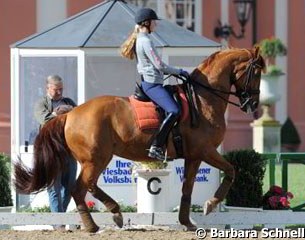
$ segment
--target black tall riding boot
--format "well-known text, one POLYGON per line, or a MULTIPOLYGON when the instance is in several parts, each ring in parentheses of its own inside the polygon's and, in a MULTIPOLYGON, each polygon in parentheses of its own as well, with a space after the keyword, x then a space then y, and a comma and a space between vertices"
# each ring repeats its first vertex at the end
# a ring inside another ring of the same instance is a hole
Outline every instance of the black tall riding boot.
POLYGON ((164 152, 163 147, 165 144, 169 133, 177 120, 179 115, 175 113, 169 113, 162 123, 159 129, 151 146, 149 150, 148 156, 151 158, 155 158, 163 161, 164 159, 165 161, 165 156, 164 152))

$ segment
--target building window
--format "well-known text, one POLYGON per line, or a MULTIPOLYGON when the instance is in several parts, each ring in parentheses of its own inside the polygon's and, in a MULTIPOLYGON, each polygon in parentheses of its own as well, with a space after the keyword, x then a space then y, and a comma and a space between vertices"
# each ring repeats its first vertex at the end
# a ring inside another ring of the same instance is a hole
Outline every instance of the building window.
POLYGON ((158 7, 158 2, 160 1, 156 0, 130 0, 131 3, 140 7, 148 7, 153 9, 157 11, 158 7))
POLYGON ((160 16, 165 18, 175 23, 192 31, 194 31, 198 28, 194 25, 198 24, 198 22, 195 15, 198 14, 195 9, 199 4, 200 0, 161 0, 163 1, 157 0, 130 0, 130 2, 138 6, 143 7, 149 7, 155 10, 160 16))
POLYGON ((195 6, 195 0, 165 0, 165 15, 166 19, 168 19, 173 22, 175 22, 179 25, 193 31, 195 30, 195 10, 194 12, 195 6))

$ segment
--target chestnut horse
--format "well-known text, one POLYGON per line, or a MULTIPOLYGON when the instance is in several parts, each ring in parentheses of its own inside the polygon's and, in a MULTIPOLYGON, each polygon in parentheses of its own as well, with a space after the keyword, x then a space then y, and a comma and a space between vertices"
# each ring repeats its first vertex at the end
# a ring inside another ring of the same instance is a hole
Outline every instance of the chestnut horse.
MULTIPOLYGON (((17 191, 28 194, 39 191, 52 185, 58 173, 63 170, 65 154, 71 154, 81 164, 81 172, 71 193, 87 231, 95 233, 98 229, 89 212, 84 199, 88 190, 96 198, 102 202, 113 215, 113 220, 119 227, 123 227, 123 219, 118 203, 97 186, 97 182, 100 175, 106 168, 114 155, 140 162, 153 161, 147 155, 153 132, 144 132, 139 129, 134 119, 133 110, 127 97, 103 96, 93 99, 75 108, 71 112, 59 116, 46 123, 39 133, 34 144, 34 164, 32 169, 28 169, 21 162, 15 163, 15 184, 17 191)), ((224 116, 229 100, 229 95, 234 93, 239 99, 239 107, 246 112, 253 112, 258 107, 261 71, 265 68, 264 60, 259 54, 259 48, 251 49, 226 49, 213 54, 202 63, 192 72, 190 81, 194 88, 196 102, 199 114, 199 128, 190 128, 190 119, 180 123, 180 130, 182 134, 185 164, 185 168, 179 216, 180 223, 186 226, 188 230, 196 229, 189 219, 191 199, 195 177, 201 162, 203 161, 214 167, 223 171, 225 175, 219 187, 212 198, 205 203, 204 208, 205 214, 210 213, 225 197, 234 179, 234 168, 218 153, 217 148, 223 140, 226 128, 224 116), (232 84, 235 88, 235 92, 230 91, 232 84)), ((176 156, 173 144, 170 140, 168 146, 168 156, 176 156)))

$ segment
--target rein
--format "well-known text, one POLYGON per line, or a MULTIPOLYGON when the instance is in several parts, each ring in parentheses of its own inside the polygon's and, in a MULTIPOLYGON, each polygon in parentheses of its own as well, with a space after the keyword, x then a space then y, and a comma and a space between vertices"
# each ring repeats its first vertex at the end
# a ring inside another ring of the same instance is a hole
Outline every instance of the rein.
MULTIPOLYGON (((180 76, 174 75, 177 78, 185 82, 185 81, 189 81, 193 86, 195 84, 210 91, 213 94, 225 101, 235 106, 240 107, 241 105, 232 101, 228 100, 219 94, 217 93, 221 93, 229 95, 233 95, 238 97, 237 92, 228 91, 224 91, 219 89, 213 88, 198 82, 194 81, 190 81, 190 78, 186 80, 180 76)), ((165 80, 170 77, 170 76, 166 78, 165 79, 165 80)))
POLYGON ((229 95, 233 95, 237 97, 238 97, 238 96, 237 92, 227 91, 225 91, 218 89, 210 87, 198 82, 194 81, 190 82, 193 84, 195 84, 208 90, 213 94, 218 97, 227 102, 235 106, 239 107, 241 106, 240 104, 229 100, 225 98, 219 94, 217 93, 221 93, 229 95))

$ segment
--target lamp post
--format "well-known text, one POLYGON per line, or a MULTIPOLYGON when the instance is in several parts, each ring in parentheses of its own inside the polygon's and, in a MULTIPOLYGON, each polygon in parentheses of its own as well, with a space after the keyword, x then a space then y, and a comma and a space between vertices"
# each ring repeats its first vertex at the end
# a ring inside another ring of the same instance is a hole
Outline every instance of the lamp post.
POLYGON ((240 32, 239 34, 236 33, 231 25, 227 24, 222 25, 222 24, 219 20, 218 22, 218 26, 214 28, 214 33, 215 37, 219 38, 220 37, 226 39, 227 39, 231 36, 236 37, 234 38, 240 39, 245 37, 245 27, 250 17, 252 11, 253 34, 252 40, 253 44, 256 43, 256 0, 234 0, 235 7, 236 11, 236 15, 239 23, 241 27, 240 32))

